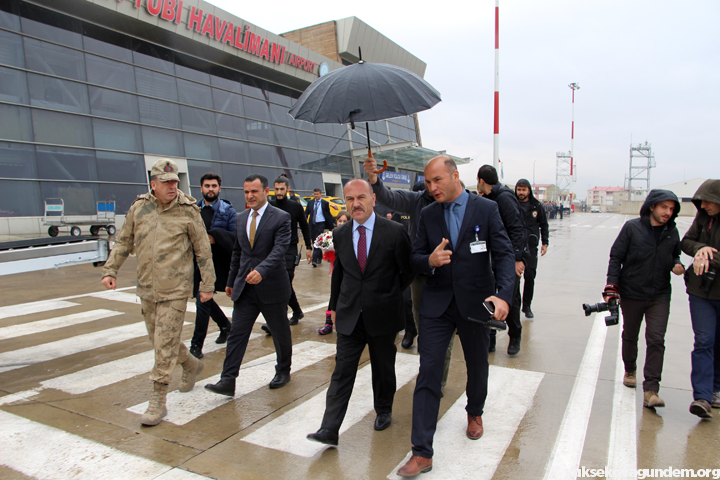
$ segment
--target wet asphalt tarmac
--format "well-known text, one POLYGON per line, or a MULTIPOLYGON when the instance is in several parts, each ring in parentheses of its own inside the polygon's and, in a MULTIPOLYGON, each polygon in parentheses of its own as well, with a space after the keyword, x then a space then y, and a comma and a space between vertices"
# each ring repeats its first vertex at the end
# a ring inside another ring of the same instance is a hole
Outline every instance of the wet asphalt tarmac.
MULTIPOLYGON (((193 392, 179 395, 180 368, 176 369, 170 388, 169 420, 153 428, 140 427, 139 419, 152 387, 147 377, 152 364, 139 305, 134 303, 134 258, 122 267, 117 283, 122 295, 101 295, 100 269, 85 265, 0 277, 0 479, 48 478, 219 479, 390 479, 409 453, 413 391, 418 362, 416 344, 407 351, 400 346, 402 331, 398 336, 398 384, 391 427, 380 432, 373 431, 372 393, 362 374, 369 361, 366 351, 360 366, 357 385, 338 448, 324 448, 303 438, 320 427, 324 397, 334 365, 335 333, 320 337, 315 331, 323 325, 330 286, 327 263, 316 269, 303 263, 296 271, 294 287, 307 315, 292 329, 294 350, 292 382, 277 391, 266 388, 273 374, 274 348, 257 323, 243 363, 235 398, 225 400, 203 390, 203 385, 221 372, 225 346, 213 346, 217 328, 212 321, 205 345, 205 367, 193 392)), ((627 216, 586 213, 550 221, 550 249, 540 260, 533 304, 534 320, 523 319, 522 351, 515 357, 506 355, 507 335, 500 333, 496 353, 490 354, 491 384, 484 418, 485 436, 475 443, 465 438, 464 389, 466 375, 460 342, 456 340, 449 381, 442 399, 433 470, 419 478, 541 479, 576 478, 577 468, 656 469, 720 469, 720 410, 712 420, 702 420, 687 412, 691 401, 690 361, 693 339, 688 304, 682 277, 673 277, 673 296, 660 394, 668 406, 656 409, 642 408, 642 391, 622 387, 618 350, 620 327, 606 327, 602 316, 585 317, 580 304, 601 302, 609 250, 627 216)), ((191 338, 195 313, 187 312, 183 340, 191 338)), ((681 236, 689 227, 692 217, 679 217, 681 236)), ((225 294, 216 297, 222 306, 233 307, 225 294)), ((638 365, 644 364, 643 328, 638 365)))

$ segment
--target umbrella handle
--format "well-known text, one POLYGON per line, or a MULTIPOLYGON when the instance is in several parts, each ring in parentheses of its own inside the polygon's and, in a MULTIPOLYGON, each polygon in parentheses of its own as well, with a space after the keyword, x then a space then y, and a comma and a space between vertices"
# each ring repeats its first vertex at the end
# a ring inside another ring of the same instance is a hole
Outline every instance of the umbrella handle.
MULTIPOLYGON (((387 160, 383 160, 383 167, 375 172, 375 174, 379 174, 385 172, 388 166, 388 164, 387 160)), ((369 148, 368 153, 369 157, 374 159, 374 157, 371 150, 369 148)))

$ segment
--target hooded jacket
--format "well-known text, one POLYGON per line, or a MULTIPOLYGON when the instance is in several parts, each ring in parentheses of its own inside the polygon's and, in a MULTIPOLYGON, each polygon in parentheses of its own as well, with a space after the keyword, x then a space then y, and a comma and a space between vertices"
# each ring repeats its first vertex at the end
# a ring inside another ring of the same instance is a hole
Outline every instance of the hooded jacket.
POLYGON ((680 240, 675 220, 680 210, 680 204, 675 194, 671 191, 655 189, 650 191, 640 211, 640 218, 630 220, 625 223, 611 249, 606 283, 618 285, 621 298, 628 298, 642 300, 670 300, 671 289, 670 274, 676 264, 680 264, 680 240), (650 219, 651 207, 664 201, 673 201, 676 206, 670 219, 663 227, 659 242, 657 240, 650 219))
POLYGON ((497 184, 491 186, 491 191, 487 198, 497 203, 501 218, 513 247, 516 262, 523 261, 523 257, 527 240, 527 234, 523 212, 516 196, 510 188, 497 182, 497 184))
POLYGON ((530 205, 530 209, 525 209, 521 202, 521 212, 525 214, 524 223, 527 230, 528 244, 532 247, 536 247, 542 238, 542 245, 549 245, 549 229, 546 212, 541 202, 533 196, 531 185, 527 179, 521 179, 516 183, 515 190, 515 194, 517 197, 517 186, 525 186, 529 187, 529 192, 528 201, 530 205))
MULTIPOLYGON (((692 199, 698 211, 692 225, 683 238, 681 245, 682 251, 688 255, 693 256, 703 247, 708 246, 715 248, 720 252, 720 215, 710 216, 705 210, 701 209, 702 200, 720 204, 720 180, 706 180, 699 188, 692 199)), ((688 268, 685 275, 687 293, 703 298, 714 300, 720 300, 720 281, 714 281, 708 293, 700 289, 702 279, 695 274, 692 268, 688 268)), ((709 267, 720 273, 720 254, 715 253, 709 267)))
MULTIPOLYGON (((236 220, 237 212, 229 201, 222 199, 218 199, 209 206, 213 211, 213 216, 207 233, 213 237, 215 243, 211 244, 211 248, 216 277, 215 286, 215 291, 223 292, 226 286, 230 263, 236 235, 236 220)), ((201 273, 197 264, 195 262, 194 271, 193 296, 197 298, 199 287, 201 280, 201 273)), ((202 214, 202 210, 205 206, 204 199, 200 198, 196 203, 202 214)))

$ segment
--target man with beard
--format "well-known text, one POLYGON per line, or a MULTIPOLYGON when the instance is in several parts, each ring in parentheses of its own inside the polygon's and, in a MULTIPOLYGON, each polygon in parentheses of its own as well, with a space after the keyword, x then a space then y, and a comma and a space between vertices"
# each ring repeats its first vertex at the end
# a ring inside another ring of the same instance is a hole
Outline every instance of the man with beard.
MULTIPOLYGON (((291 218, 291 239, 285 259, 291 286, 291 295, 288 304, 292 310, 293 314, 289 322, 292 325, 297 325, 299 320, 303 318, 304 316, 292 286, 298 252, 298 224, 302 232, 304 241, 306 248, 306 254, 307 262, 310 263, 312 259, 312 240, 310 234, 309 227, 305 217, 304 209, 299 202, 294 202, 288 198, 289 186, 289 179, 284 176, 279 176, 274 181, 274 187, 275 199, 269 199, 270 204, 290 214, 291 218)), ((263 330, 269 333, 267 326, 263 325, 263 330)))
POLYGON ((664 356, 664 339, 668 322, 671 293, 670 272, 681 276, 685 270, 680 261, 680 240, 675 221, 680 209, 679 201, 672 191, 655 189, 650 191, 640 211, 640 217, 625 222, 611 249, 606 285, 603 294, 605 303, 612 299, 619 302, 623 313, 622 354, 625 369, 624 386, 636 388, 636 364, 638 349, 637 343, 643 316, 646 322, 645 334, 647 349, 644 370, 644 406, 649 408, 666 406, 664 402, 658 395, 664 356))
POLYGON ((538 263, 538 245, 542 237, 541 257, 546 254, 549 243, 549 231, 546 213, 541 203, 533 196, 530 181, 521 178, 516 184, 515 191, 520 203, 521 210, 524 216, 524 223, 527 230, 527 253, 525 258, 524 283, 522 298, 522 311, 528 319, 535 318, 531 308, 534 291, 534 285, 538 263))
MULTIPOLYGON (((221 177, 214 173, 207 173, 200 178, 200 190, 203 198, 197 201, 196 205, 201 209, 201 214, 211 246, 216 277, 215 291, 224 291, 230 264, 236 228, 236 217, 237 213, 230 202, 218 198, 221 190, 221 177)), ((194 335, 191 341, 190 353, 197 358, 203 358, 202 350, 207 332, 210 317, 220 328, 220 333, 216 341, 217 345, 225 343, 231 327, 229 320, 221 308, 213 298, 205 303, 201 301, 197 293, 200 282, 200 271, 195 263, 194 288, 194 294, 196 298, 196 315, 194 335)))

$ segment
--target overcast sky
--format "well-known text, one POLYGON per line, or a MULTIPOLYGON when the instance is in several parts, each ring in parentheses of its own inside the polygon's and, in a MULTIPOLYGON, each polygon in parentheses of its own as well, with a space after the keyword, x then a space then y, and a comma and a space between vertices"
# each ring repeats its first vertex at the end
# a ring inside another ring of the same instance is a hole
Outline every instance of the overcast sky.
MULTIPOLYGON (((658 166, 651 173, 651 188, 697 177, 720 178, 720 1, 702 0, 682 2, 663 0, 500 0, 500 158, 504 164, 504 182, 513 183, 522 176, 532 181, 534 163, 536 183, 555 183, 556 151, 570 151, 572 104, 569 83, 576 82, 581 86, 575 97, 575 157, 579 177, 572 190, 582 199, 593 186, 622 186, 629 170, 629 144, 650 142, 658 166)), ((317 0, 305 5, 296 1, 249 2, 210 0, 219 7, 276 34, 354 15, 427 63, 425 79, 441 92, 443 102, 419 116, 423 146, 474 160, 468 167, 461 167, 462 179, 474 185, 478 166, 492 162, 493 142, 494 41, 494 0, 452 1, 427 4, 371 0, 352 2, 317 0)))

